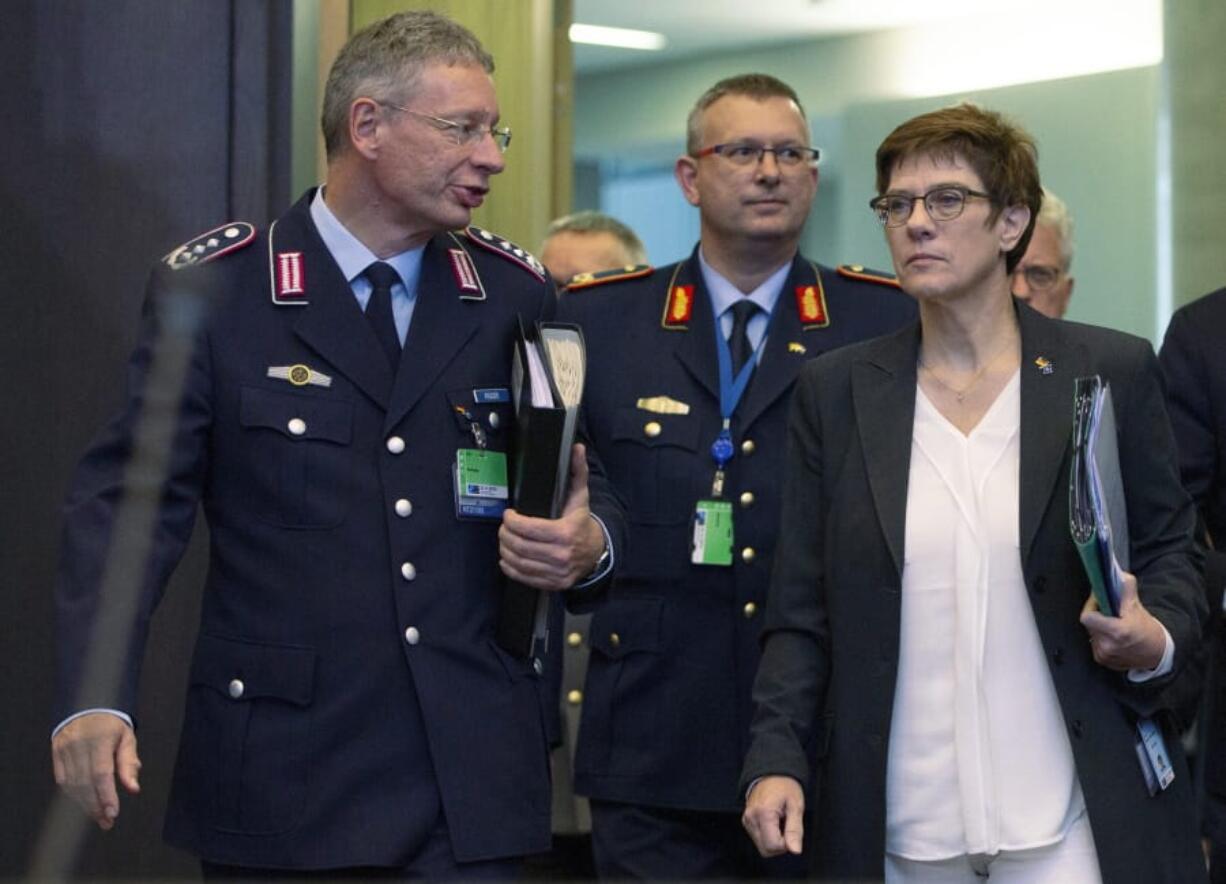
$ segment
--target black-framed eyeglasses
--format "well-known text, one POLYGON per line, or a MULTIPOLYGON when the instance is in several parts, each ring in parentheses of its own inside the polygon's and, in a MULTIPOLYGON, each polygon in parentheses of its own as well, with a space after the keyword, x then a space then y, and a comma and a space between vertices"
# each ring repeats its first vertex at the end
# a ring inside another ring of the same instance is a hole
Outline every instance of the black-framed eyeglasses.
POLYGON ((991 200, 991 195, 959 185, 944 185, 917 196, 894 193, 888 193, 870 200, 869 204, 880 223, 887 227, 899 227, 906 223, 912 215, 915 203, 922 200, 929 216, 935 220, 948 221, 961 216, 970 197, 991 200))
POLYGON ((759 163, 767 152, 774 156, 776 163, 782 167, 795 167, 805 164, 809 165, 816 164, 820 158, 820 149, 795 145, 787 145, 775 147, 760 145, 749 142, 718 144, 700 149, 694 155, 696 159, 715 154, 738 166, 746 166, 759 163))
POLYGON ((439 130, 447 133, 458 147, 473 147, 488 134, 492 138, 501 152, 505 152, 509 146, 512 136, 510 128, 482 124, 457 122, 388 102, 375 99, 378 104, 398 110, 426 120, 439 130))
POLYGON ((1028 287, 1035 290, 1047 290, 1055 285, 1064 272, 1061 268, 1044 265, 1031 265, 1023 268, 1019 267, 1014 270, 1013 276, 1022 275, 1025 279, 1028 287))

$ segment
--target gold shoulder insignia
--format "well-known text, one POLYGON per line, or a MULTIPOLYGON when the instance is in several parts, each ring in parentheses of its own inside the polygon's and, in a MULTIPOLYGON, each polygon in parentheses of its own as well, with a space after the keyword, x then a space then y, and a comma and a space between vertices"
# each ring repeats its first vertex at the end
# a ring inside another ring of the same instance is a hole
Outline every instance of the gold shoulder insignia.
POLYGON ((576 291, 615 281, 640 278, 651 274, 654 268, 650 265, 644 264, 640 265, 631 265, 594 272, 587 272, 578 274, 571 279, 567 285, 567 291, 576 291))
POLYGON ((163 257, 162 261, 172 269, 177 270, 207 262, 244 247, 255 239, 255 227, 247 222, 231 222, 204 233, 180 245, 163 257))
POLYGON ((886 285, 898 288, 900 284, 894 276, 867 269, 861 265, 840 265, 835 272, 846 278, 886 285))
POLYGON ((502 256, 533 274, 543 283, 547 278, 546 270, 537 258, 527 251, 506 239, 476 226, 468 226, 465 231, 470 240, 487 250, 502 256))

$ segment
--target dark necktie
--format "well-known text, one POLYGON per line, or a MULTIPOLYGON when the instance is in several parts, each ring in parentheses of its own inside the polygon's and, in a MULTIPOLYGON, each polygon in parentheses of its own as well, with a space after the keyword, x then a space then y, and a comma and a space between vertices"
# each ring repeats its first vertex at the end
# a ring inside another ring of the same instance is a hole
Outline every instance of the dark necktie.
POLYGON ((400 281, 399 275, 392 266, 384 262, 374 262, 365 269, 364 275, 372 284, 372 291, 365 310, 365 315, 388 359, 393 375, 398 367, 402 347, 393 317, 391 288, 393 284, 400 281))
POLYGON ((747 334, 748 323, 760 308, 755 302, 746 298, 734 304, 731 308, 733 316, 733 323, 729 341, 733 376, 735 377, 752 354, 753 350, 747 334))

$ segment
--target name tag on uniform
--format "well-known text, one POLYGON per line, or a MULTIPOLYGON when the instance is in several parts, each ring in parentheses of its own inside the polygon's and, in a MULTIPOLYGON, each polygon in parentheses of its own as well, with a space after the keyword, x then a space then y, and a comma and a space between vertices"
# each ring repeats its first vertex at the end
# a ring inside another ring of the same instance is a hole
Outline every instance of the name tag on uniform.
POLYGON ((456 514, 458 518, 480 519, 500 519, 507 506, 509 495, 506 453, 480 449, 463 449, 457 450, 455 463, 453 467, 456 514))
POLYGON ((696 565, 730 566, 733 560, 733 516, 732 505, 730 501, 718 499, 697 501, 693 522, 690 561, 696 565))

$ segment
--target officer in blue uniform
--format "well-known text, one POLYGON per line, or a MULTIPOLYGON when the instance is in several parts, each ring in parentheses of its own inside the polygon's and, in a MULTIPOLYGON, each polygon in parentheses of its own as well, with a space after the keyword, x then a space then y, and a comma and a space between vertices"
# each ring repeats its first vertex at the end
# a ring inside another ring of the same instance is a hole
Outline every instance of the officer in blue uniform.
POLYGON ((772 77, 753 73, 718 82, 700 98, 689 118, 687 154, 677 161, 676 174, 686 198, 701 211, 701 240, 694 252, 678 264, 656 269, 642 267, 579 277, 561 298, 558 316, 585 328, 589 366, 585 400, 588 434, 626 506, 629 536, 612 587, 596 606, 576 765, 576 791, 590 797, 597 870, 605 878, 803 877, 804 867, 796 856, 762 860, 739 826, 743 798, 736 788, 748 736, 751 688, 759 658, 758 639, 778 521, 789 395, 802 364, 827 350, 895 329, 914 318, 914 305, 891 280, 853 268, 827 269, 798 254, 799 239, 819 177, 803 111, 792 88, 772 77))
POLYGON ((516 317, 535 318, 553 304, 553 289, 535 258, 499 237, 466 225, 503 163, 509 131, 499 128, 491 59, 472 34, 440 15, 414 12, 395 15, 356 34, 338 56, 327 85, 323 120, 329 159, 327 186, 310 192, 264 232, 240 222, 225 225, 175 249, 152 274, 126 407, 89 450, 76 474, 66 512, 64 563, 59 587, 62 722, 52 739, 57 780, 105 830, 120 812, 115 781, 135 792, 139 765, 131 720, 147 623, 202 504, 210 527, 210 564, 164 836, 205 859, 205 874, 223 877, 276 870, 394 869, 415 877, 485 877, 512 873, 518 857, 549 848, 550 795, 538 665, 499 648, 493 637, 504 574, 543 590, 560 590, 597 578, 620 534, 618 510, 594 473, 589 506, 587 463, 577 447, 564 512, 556 521, 499 512, 512 410, 508 389, 516 317), (109 544, 123 522, 125 469, 147 407, 157 398, 177 414, 165 477, 158 476, 147 577, 134 594, 134 626, 119 692, 92 693, 83 655, 114 598, 99 598, 109 544), (186 305, 199 312, 181 391, 153 388, 163 331, 181 329, 186 305))

